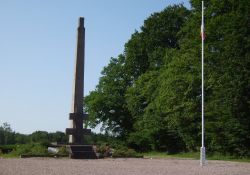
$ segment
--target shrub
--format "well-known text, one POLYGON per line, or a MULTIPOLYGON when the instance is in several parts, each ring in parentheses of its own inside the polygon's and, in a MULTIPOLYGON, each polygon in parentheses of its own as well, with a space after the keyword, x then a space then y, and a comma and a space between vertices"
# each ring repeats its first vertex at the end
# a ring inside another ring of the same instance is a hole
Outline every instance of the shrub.
POLYGON ((135 150, 124 147, 123 148, 117 149, 115 149, 112 155, 112 157, 138 157, 138 155, 135 150))
POLYGON ((40 144, 26 144, 22 145, 17 145, 15 149, 10 153, 15 155, 28 154, 32 154, 36 155, 41 154, 45 154, 49 153, 47 151, 47 147, 44 146, 40 144))
POLYGON ((60 147, 59 146, 59 150, 58 154, 69 154, 69 153, 66 147, 64 146, 60 147))

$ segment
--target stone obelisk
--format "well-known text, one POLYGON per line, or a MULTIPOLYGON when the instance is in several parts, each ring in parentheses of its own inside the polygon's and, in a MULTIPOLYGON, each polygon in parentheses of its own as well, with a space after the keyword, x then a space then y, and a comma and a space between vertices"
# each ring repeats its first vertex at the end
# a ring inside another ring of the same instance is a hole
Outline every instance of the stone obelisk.
POLYGON ((72 110, 70 114, 69 113, 69 118, 71 122, 71 127, 66 129, 66 134, 69 135, 69 145, 67 146, 69 150, 70 154, 70 158, 86 159, 90 159, 97 158, 97 156, 94 149, 92 145, 86 145, 85 141, 84 140, 84 134, 90 134, 92 130, 83 128, 83 124, 87 117, 87 113, 86 115, 83 110, 84 86, 84 71, 85 49, 85 34, 84 19, 85 18, 81 17, 79 19, 79 23, 77 37, 77 46, 75 66, 75 74, 73 86, 73 93, 72 110))
POLYGON ((83 145, 84 143, 84 134, 87 134, 91 132, 90 129, 84 129, 83 126, 83 122, 86 118, 87 116, 88 115, 83 112, 83 100, 84 94, 83 96, 84 88, 84 71, 85 49, 85 35, 84 18, 80 16, 79 21, 78 31, 77 38, 77 47, 76 54, 75 69, 75 73, 73 87, 73 95, 72 108, 71 112, 69 116, 71 128, 67 128, 65 133, 69 135, 69 144, 79 145, 83 145))

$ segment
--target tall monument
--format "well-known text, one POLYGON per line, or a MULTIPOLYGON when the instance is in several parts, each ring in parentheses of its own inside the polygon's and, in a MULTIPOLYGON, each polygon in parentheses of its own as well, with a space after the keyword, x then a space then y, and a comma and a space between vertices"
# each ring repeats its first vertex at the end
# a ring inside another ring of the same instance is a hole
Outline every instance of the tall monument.
POLYGON ((70 114, 69 115, 70 123, 71 127, 66 129, 66 134, 69 135, 69 147, 71 154, 71 158, 94 158, 93 150, 91 145, 87 145, 84 141, 84 134, 90 134, 92 130, 83 128, 83 124, 87 117, 87 114, 84 113, 83 108, 83 102, 84 94, 83 96, 84 88, 84 70, 85 48, 85 35, 84 18, 80 16, 79 21, 78 31, 77 38, 77 47, 76 54, 75 69, 75 73, 73 87, 73 94, 72 109, 70 114))

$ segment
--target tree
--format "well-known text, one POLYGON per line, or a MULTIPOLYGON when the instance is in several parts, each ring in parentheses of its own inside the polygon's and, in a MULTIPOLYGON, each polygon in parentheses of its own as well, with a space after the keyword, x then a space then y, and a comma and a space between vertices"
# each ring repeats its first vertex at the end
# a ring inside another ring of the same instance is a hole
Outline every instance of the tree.
POLYGON ((37 131, 33 132, 30 136, 32 142, 39 143, 48 143, 49 141, 49 136, 48 132, 44 131, 37 131))
POLYGON ((104 127, 107 131, 111 131, 121 136, 125 136, 130 129, 131 131, 132 123, 132 119, 130 114, 126 106, 125 98, 124 98, 127 86, 131 83, 129 79, 126 75, 124 64, 125 58, 122 54, 117 58, 112 58, 108 66, 104 68, 102 72, 102 76, 98 85, 95 91, 91 92, 90 95, 85 98, 85 101, 87 105, 86 108, 90 115, 90 122, 92 126, 94 126, 102 122, 104 127))
POLYGON ((1 127, 0 125, 0 144, 13 144, 14 142, 14 134, 15 134, 12 130, 10 126, 11 125, 5 122, 1 127))
POLYGON ((17 133, 15 133, 15 143, 18 144, 26 144, 30 142, 30 139, 28 135, 17 133))
MULTIPOLYGON (((104 123, 108 129, 123 136, 127 143, 137 149, 146 150, 164 150, 169 152, 184 151, 198 151, 200 146, 201 132, 201 43, 200 35, 201 13, 201 0, 191 0, 192 9, 188 10, 181 5, 169 6, 161 12, 152 14, 144 23, 140 31, 136 31, 125 45, 124 53, 117 58, 112 58, 108 66, 104 68, 97 88, 86 99, 87 108, 92 120, 90 124, 104 123)), ((205 2, 205 31, 206 35, 205 46, 205 128, 206 132, 205 143, 209 152, 217 152, 245 157, 250 155, 250 120, 249 116, 250 110, 250 82, 249 35, 250 23, 249 18, 250 6, 247 0, 224 0, 220 1, 209 0, 205 2)))
POLYGON ((183 25, 187 20, 189 15, 189 11, 182 5, 174 5, 166 8, 161 12, 152 14, 149 18, 144 21, 144 24, 141 28, 141 32, 136 31, 132 36, 130 40, 125 44, 125 55, 126 59, 125 62, 126 72, 131 76, 132 80, 136 80, 142 74, 149 70, 156 69, 160 68, 163 64, 163 59, 165 52, 165 48, 179 48, 178 37, 178 33, 183 25))
POLYGON ((141 32, 136 31, 131 38, 126 44, 124 54, 119 56, 118 58, 112 58, 108 66, 104 68, 98 85, 96 90, 90 93, 90 95, 86 97, 87 110, 90 114, 91 118, 90 123, 95 124, 102 122, 106 128, 120 135, 127 136, 129 133, 134 131, 133 125, 136 116, 132 116, 128 106, 130 105, 130 110, 133 103, 129 104, 125 97, 129 88, 134 86, 139 77, 148 71, 156 69, 162 66, 163 58, 165 54, 165 47, 170 48, 178 48, 177 34, 189 13, 188 10, 181 5, 166 8, 163 12, 153 14, 144 22, 144 26, 141 28, 141 32), (163 27, 167 25, 167 28, 163 27))
MULTIPOLYGON (((249 110, 249 77, 249 69, 247 69, 249 62, 249 41, 248 37, 249 32, 247 27, 243 27, 249 25, 249 3, 243 0, 239 3, 235 1, 219 1, 206 1, 205 20, 205 29, 206 34, 205 47, 205 102, 206 142, 208 150, 212 151, 216 151, 244 156, 249 155, 249 137, 245 134, 249 132, 249 117, 247 114, 249 110)), ((175 78, 179 79, 177 82, 189 79, 184 77, 180 79, 178 77, 180 73, 185 76, 190 72, 188 69, 186 73, 178 69, 181 64, 187 68, 191 66, 197 69, 200 64, 199 59, 200 50, 199 46, 200 42, 198 35, 200 22, 200 1, 191 1, 193 7, 191 17, 183 28, 180 33, 180 49, 178 57, 186 60, 184 63, 177 62, 174 75, 175 78)), ((191 96, 187 99, 182 99, 179 103, 183 105, 191 100, 196 104, 197 115, 200 116, 199 111, 199 100, 195 102, 195 96, 191 96)), ((186 122, 186 126, 178 127, 181 129, 186 129, 190 127, 194 129, 199 118, 197 120, 186 122)), ((175 96, 185 97, 186 93, 185 87, 183 91, 172 93, 175 96)), ((195 92, 199 92, 199 83, 195 83, 190 90, 195 92)), ((183 137, 193 141, 200 138, 200 133, 191 139, 187 136, 183 137)), ((199 80, 200 73, 193 75, 194 79, 199 80)), ((183 109, 192 111, 190 107, 185 105, 183 109)), ((185 133, 193 133, 187 130, 185 133)), ((173 59, 173 63, 178 60, 173 59)), ((197 141, 195 144, 199 145, 197 141)), ((192 85, 190 81, 189 85, 192 85)), ((179 85, 176 87, 182 87, 179 85)), ((178 105, 174 105, 176 108, 178 105)), ((164 86, 168 87, 169 85, 164 86)))
POLYGON ((65 133, 63 132, 58 131, 53 133, 48 133, 48 138, 50 142, 51 142, 66 143, 67 141, 67 137, 65 133))

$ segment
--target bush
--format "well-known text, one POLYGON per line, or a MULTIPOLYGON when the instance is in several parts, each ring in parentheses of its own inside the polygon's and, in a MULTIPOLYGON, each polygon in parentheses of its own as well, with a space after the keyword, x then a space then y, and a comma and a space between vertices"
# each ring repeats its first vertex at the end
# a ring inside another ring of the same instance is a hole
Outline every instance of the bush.
POLYGON ((125 143, 117 139, 118 140, 114 139, 109 139, 111 140, 104 142, 106 141, 101 141, 97 142, 97 152, 103 154, 104 156, 106 152, 107 154, 107 149, 118 149, 118 150, 125 147, 125 143))
POLYGON ((11 152, 13 150, 14 150, 16 145, 1 145, 0 148, 0 153, 3 154, 7 154, 11 152))
POLYGON ((60 147, 59 146, 59 150, 58 154, 69 154, 69 153, 66 147, 64 146, 60 147))
POLYGON ((15 149, 10 153, 15 155, 28 154, 32 154, 36 155, 41 154, 45 154, 49 153, 47 151, 47 147, 44 146, 40 144, 26 144, 22 145, 17 145, 15 149))
POLYGON ((106 151, 106 144, 103 144, 99 146, 98 144, 96 151, 99 153, 104 155, 106 151))
POLYGON ((138 155, 135 150, 124 147, 123 148, 117 149, 115 149, 112 155, 112 157, 127 157, 125 158, 132 157, 138 157, 138 155))

